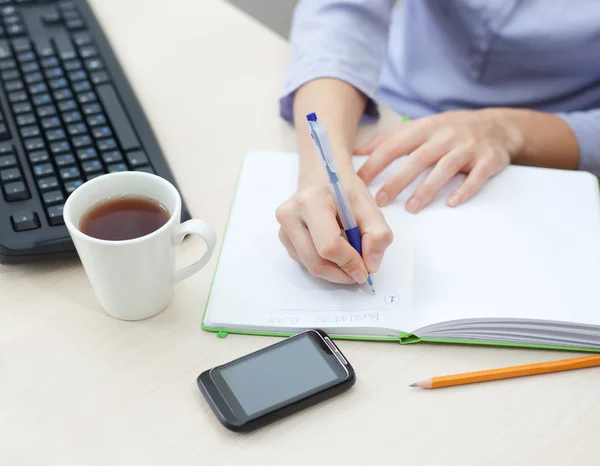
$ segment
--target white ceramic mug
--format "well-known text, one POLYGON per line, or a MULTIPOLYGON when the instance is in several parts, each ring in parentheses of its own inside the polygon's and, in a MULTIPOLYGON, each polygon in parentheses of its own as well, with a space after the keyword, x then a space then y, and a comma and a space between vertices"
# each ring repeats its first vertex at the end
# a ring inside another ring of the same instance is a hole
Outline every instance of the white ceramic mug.
POLYGON ((120 172, 101 176, 86 182, 72 193, 65 204, 63 215, 64 220, 96 296, 105 311, 113 317, 124 320, 141 320, 157 314, 167 306, 171 299, 173 285, 198 272, 209 260, 216 246, 216 235, 213 229, 203 221, 194 219, 181 224, 180 220, 182 200, 174 185, 155 175, 139 172, 120 172), (84 234, 80 229, 80 223, 84 214, 97 204, 110 198, 114 199, 126 195, 150 198, 165 207, 170 214, 169 220, 159 229, 147 235, 133 239, 120 241, 101 240, 84 234), (200 259, 186 268, 175 270, 175 252, 185 236, 191 234, 202 237, 208 249, 200 259))

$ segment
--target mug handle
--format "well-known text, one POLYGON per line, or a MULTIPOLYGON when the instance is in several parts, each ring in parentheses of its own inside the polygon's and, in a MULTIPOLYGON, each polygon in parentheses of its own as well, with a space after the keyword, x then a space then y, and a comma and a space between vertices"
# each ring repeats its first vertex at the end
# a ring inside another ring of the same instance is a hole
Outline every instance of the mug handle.
POLYGON ((205 266, 210 259, 216 246, 217 240, 215 231, 206 223, 201 220, 196 219, 192 219, 185 222, 179 226, 174 236, 173 242, 175 246, 179 245, 187 235, 193 234, 203 239, 207 246, 207 250, 203 256, 197 261, 186 267, 175 271, 172 282, 175 284, 189 277, 197 272, 205 266))

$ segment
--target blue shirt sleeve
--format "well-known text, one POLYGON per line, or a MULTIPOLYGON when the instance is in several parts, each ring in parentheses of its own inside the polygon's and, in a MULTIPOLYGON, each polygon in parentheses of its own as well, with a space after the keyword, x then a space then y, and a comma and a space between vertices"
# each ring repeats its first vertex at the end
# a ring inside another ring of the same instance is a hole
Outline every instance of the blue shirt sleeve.
POLYGON ((593 109, 593 110, 562 113, 558 114, 570 127, 574 133, 579 146, 579 169, 591 172, 597 176, 600 176, 600 109, 593 109))
POLYGON ((368 101, 364 119, 373 121, 378 117, 375 99, 379 86, 379 80, 387 46, 391 12, 396 0, 301 0, 295 9, 290 36, 292 59, 285 79, 283 95, 280 100, 280 115, 289 122, 293 122, 293 103, 295 91, 304 84, 317 78, 335 78, 345 81, 367 96, 368 101))

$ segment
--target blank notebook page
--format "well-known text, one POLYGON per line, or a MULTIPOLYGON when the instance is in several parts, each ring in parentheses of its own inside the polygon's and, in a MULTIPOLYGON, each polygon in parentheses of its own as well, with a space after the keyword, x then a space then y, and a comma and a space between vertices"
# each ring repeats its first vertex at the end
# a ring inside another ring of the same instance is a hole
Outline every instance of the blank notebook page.
MULTIPOLYGON (((462 175, 451 182, 430 205, 415 216, 406 212, 403 206, 423 177, 408 187, 394 203, 383 210, 399 242, 409 237, 415 245, 414 255, 413 312, 402 324, 412 331, 435 323, 460 319, 523 319, 600 324, 600 208, 597 179, 589 173, 511 166, 491 179, 471 200, 456 208, 450 208, 445 203, 446 196, 465 179, 462 175)), ((390 174, 386 173, 374 182, 374 189, 390 174)))

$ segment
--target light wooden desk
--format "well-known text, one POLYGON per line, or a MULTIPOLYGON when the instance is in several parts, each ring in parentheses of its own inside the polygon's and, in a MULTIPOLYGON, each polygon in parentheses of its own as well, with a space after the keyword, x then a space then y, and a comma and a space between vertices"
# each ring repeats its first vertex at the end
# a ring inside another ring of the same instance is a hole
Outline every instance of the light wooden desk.
MULTIPOLYGON (((216 259, 205 270, 177 287, 171 307, 153 319, 136 323, 119 322, 105 315, 94 298, 83 271, 76 261, 37 265, 0 267, 0 466, 33 465, 90 466, 139 465, 266 465, 353 464, 550 465, 599 464, 596 439, 600 426, 600 372, 596 369, 431 392, 408 389, 408 383, 433 375, 574 356, 569 354, 511 349, 339 342, 358 372, 357 385, 345 395, 248 436, 234 435, 220 426, 196 388, 195 378, 202 370, 272 343, 274 339, 231 335, 225 341, 201 330, 200 324, 216 259)), ((109 35, 166 152, 193 214, 211 223, 222 236, 242 155, 253 149, 294 150, 294 133, 278 116, 277 99, 289 55, 287 43, 235 9, 217 0, 93 0, 93 6, 109 35)), ((197 243, 190 241, 181 249, 181 262, 192 261, 197 243)), ((397 117, 386 111, 379 127, 393 124, 397 117)))

